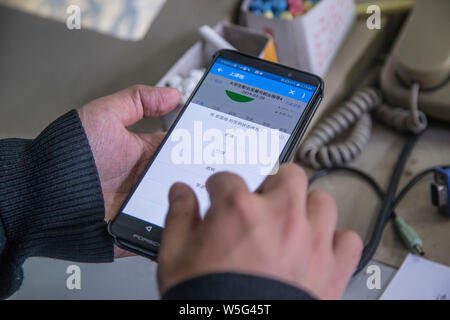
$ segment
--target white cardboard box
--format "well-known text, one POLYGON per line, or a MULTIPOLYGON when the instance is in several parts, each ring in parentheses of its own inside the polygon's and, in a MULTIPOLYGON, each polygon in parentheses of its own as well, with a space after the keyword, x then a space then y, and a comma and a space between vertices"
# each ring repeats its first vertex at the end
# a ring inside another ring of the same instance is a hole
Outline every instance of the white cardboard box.
POLYGON ((247 25, 250 29, 261 32, 269 33, 274 39, 278 57, 280 63, 305 71, 324 76, 338 49, 347 34, 355 19, 355 6, 353 0, 322 0, 315 5, 312 9, 305 14, 292 20, 283 20, 278 18, 272 19, 267 18, 249 11, 248 7, 251 0, 244 0, 241 6, 241 24, 247 25))
MULTIPOLYGON (((266 58, 266 50, 271 44, 273 48, 272 38, 262 33, 250 30, 244 27, 224 22, 220 22, 213 29, 238 50, 244 53, 262 58, 266 58)), ((162 87, 167 85, 168 80, 175 75, 179 75, 183 77, 187 77, 190 71, 194 69, 204 68, 207 66, 216 50, 214 47, 202 40, 194 44, 168 71, 156 85, 162 87)), ((173 111, 163 117, 162 118, 164 129, 168 129, 176 118, 182 106, 180 105, 173 111)), ((273 60, 275 58, 269 57, 273 60)))

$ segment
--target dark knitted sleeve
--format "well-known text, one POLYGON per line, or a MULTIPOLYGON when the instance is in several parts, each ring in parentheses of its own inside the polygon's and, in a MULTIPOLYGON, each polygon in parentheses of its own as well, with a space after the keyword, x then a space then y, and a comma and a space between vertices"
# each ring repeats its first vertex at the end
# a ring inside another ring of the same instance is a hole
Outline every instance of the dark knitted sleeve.
POLYGON ((182 282, 169 289, 161 299, 168 300, 313 300, 315 298, 302 289, 280 281, 264 277, 249 274, 231 273, 214 273, 192 278, 182 282))
POLYGON ((39 256, 82 262, 109 262, 113 260, 113 245, 107 233, 104 218, 104 205, 100 182, 90 146, 77 112, 73 110, 61 117, 50 125, 34 140, 12 139, 0 140, 0 297, 5 298, 18 289, 22 281, 22 265, 28 257, 39 256))

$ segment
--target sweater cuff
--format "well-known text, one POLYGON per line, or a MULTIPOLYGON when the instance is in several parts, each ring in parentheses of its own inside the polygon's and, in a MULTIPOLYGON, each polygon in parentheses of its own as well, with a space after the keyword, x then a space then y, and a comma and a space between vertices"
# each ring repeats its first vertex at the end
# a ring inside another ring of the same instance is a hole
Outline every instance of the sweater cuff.
POLYGON ((0 217, 0 235, 3 227, 4 239, 0 239, 0 258, 1 282, 10 277, 17 279, 22 277, 21 266, 27 257, 41 256, 83 262, 109 262, 113 260, 113 246, 106 229, 104 204, 100 181, 95 163, 86 134, 76 110, 72 110, 52 123, 34 140, 10 139, 0 140, 0 217))
POLYGON ((234 273, 215 273, 201 276, 189 279, 178 284, 171 288, 163 295, 162 299, 167 300, 311 300, 315 299, 310 294, 299 288, 277 280, 253 275, 234 273))

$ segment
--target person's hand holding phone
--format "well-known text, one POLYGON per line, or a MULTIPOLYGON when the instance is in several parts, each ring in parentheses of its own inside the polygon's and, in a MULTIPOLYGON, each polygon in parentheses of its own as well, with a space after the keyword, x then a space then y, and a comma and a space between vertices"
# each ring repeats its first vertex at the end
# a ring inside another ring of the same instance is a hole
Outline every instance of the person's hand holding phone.
MULTIPOLYGON (((164 137, 164 133, 146 134, 138 134, 131 132, 126 128, 146 117, 156 117, 166 114, 175 108, 180 100, 180 94, 178 90, 170 88, 159 88, 140 85, 136 85, 129 88, 108 96, 100 98, 89 103, 78 110, 80 118, 87 135, 94 157, 98 171, 105 203, 105 220, 109 221, 117 214, 120 207, 145 169, 146 165, 157 149, 164 137)), ((115 253, 116 257, 127 255, 126 251, 116 248, 115 253)))
POLYGON ((234 272, 258 275, 280 280, 304 289, 317 298, 326 299, 336 299, 341 296, 359 260, 362 248, 362 242, 359 236, 351 231, 336 231, 337 211, 334 201, 331 196, 322 191, 307 192, 307 179, 305 173, 299 166, 292 164, 283 164, 276 175, 269 176, 255 193, 250 192, 242 179, 234 174, 220 173, 213 175, 207 182, 206 186, 210 196, 211 206, 203 221, 200 217, 197 200, 193 190, 184 184, 178 183, 172 186, 169 196, 170 208, 167 217, 158 259, 158 283, 162 294, 175 285, 190 278, 211 273, 224 272, 234 272))

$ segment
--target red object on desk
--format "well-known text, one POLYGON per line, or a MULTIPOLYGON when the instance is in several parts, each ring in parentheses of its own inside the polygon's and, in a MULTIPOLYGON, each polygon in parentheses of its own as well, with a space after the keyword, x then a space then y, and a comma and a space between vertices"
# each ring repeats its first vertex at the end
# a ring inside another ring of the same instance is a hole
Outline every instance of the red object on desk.
POLYGON ((304 12, 304 8, 302 0, 287 0, 288 6, 288 10, 294 17, 304 12))

